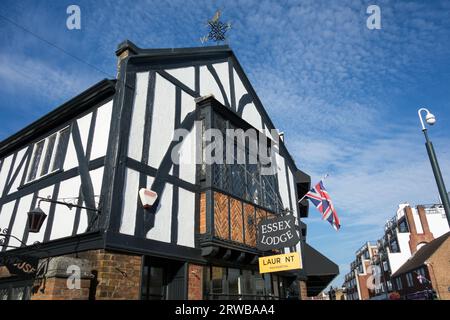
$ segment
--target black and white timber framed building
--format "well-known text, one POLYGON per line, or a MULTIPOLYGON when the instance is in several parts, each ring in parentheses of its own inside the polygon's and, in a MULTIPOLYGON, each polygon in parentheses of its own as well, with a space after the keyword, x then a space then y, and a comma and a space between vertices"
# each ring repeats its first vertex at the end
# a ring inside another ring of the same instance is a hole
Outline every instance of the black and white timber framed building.
MULTIPOLYGON (((91 274, 95 264, 87 253, 99 251, 138 257, 140 273, 135 278, 137 291, 122 297, 137 299, 185 299, 248 298, 267 299, 304 298, 319 294, 339 272, 336 265, 306 243, 307 227, 303 220, 308 217, 308 202, 296 203, 310 188, 310 177, 297 167, 284 142, 280 140, 276 157, 276 175, 260 176, 258 165, 196 165, 191 157, 203 146, 196 139, 197 121, 202 121, 204 128, 253 128, 264 133, 269 140, 274 126, 233 52, 228 46, 170 49, 141 49, 128 40, 120 44, 116 53, 119 58, 117 79, 105 79, 0 143, 0 228, 19 239, 7 238, 1 249, 0 255, 31 255, 43 259, 60 257, 83 258, 92 267, 84 267, 87 274, 91 274), (300 251, 304 269, 263 275, 258 273, 257 257, 268 254, 255 249, 256 225, 261 219, 281 214, 286 207, 296 218, 301 241, 297 246, 282 251, 300 251), (40 207, 48 215, 38 234, 29 232, 27 225, 27 212, 36 207, 40 197, 56 201, 69 201, 84 208, 72 208, 52 202, 41 202, 40 207), (190 131, 179 150, 180 164, 173 164, 171 154, 174 147, 173 134, 178 127, 190 131), (142 207, 138 194, 139 188, 148 188, 158 193, 157 202, 148 211, 142 207)), ((0 299, 32 299, 43 292, 32 289, 37 279, 25 280, 12 274, 0 278, 0 299)), ((88 298, 116 298, 105 293, 100 295, 91 284, 88 298)), ((103 282, 112 271, 103 273, 99 268, 97 283, 103 282)), ((122 292, 118 282, 114 292, 122 292)))

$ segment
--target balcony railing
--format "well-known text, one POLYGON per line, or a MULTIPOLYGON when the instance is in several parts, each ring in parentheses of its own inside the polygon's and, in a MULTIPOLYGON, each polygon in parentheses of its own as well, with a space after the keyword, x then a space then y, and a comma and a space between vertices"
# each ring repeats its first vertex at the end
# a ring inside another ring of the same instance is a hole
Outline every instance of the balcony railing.
POLYGON ((397 227, 397 218, 395 215, 394 217, 387 221, 387 223, 385 225, 385 231, 391 231, 397 227))

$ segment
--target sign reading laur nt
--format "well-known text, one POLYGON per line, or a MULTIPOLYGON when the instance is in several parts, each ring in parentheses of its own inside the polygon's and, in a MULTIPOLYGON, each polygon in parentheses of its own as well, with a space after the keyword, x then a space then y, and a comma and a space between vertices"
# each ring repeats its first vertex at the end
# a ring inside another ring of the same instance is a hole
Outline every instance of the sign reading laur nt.
POLYGON ((300 256, 298 252, 293 252, 291 253, 268 256, 259 258, 259 273, 265 273, 281 271, 297 269, 302 269, 302 264, 300 256))

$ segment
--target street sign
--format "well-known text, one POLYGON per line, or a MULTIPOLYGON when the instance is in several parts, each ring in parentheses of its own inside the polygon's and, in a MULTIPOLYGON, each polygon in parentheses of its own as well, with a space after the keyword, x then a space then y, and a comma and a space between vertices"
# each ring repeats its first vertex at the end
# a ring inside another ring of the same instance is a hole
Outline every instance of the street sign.
POLYGON ((266 273, 282 271, 289 270, 298 269, 302 269, 302 263, 299 252, 294 252, 290 253, 277 255, 267 256, 259 258, 259 273, 266 273))
POLYGON ((260 222, 258 226, 257 249, 262 251, 266 251, 288 247, 292 247, 297 245, 300 240, 297 232, 295 228, 295 216, 284 216, 269 219, 265 219, 260 222))

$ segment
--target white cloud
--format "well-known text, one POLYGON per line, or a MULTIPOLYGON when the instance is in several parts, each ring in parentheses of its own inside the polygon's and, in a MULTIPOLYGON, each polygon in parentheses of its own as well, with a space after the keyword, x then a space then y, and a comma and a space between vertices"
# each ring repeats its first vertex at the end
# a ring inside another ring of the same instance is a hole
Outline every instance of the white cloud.
MULTIPOLYGON (((3 90, 19 96, 24 94, 29 95, 36 95, 46 99, 51 103, 61 103, 65 100, 69 99, 87 89, 90 85, 94 84, 96 79, 101 79, 82 69, 71 70, 55 64, 50 61, 23 55, 10 55, 0 54, 0 65, 3 65, 0 69, 0 79, 3 84, 3 90)), ((47 105, 45 106, 36 106, 37 109, 42 108, 47 109, 55 105, 47 105)), ((20 104, 10 107, 21 108, 20 104)))

